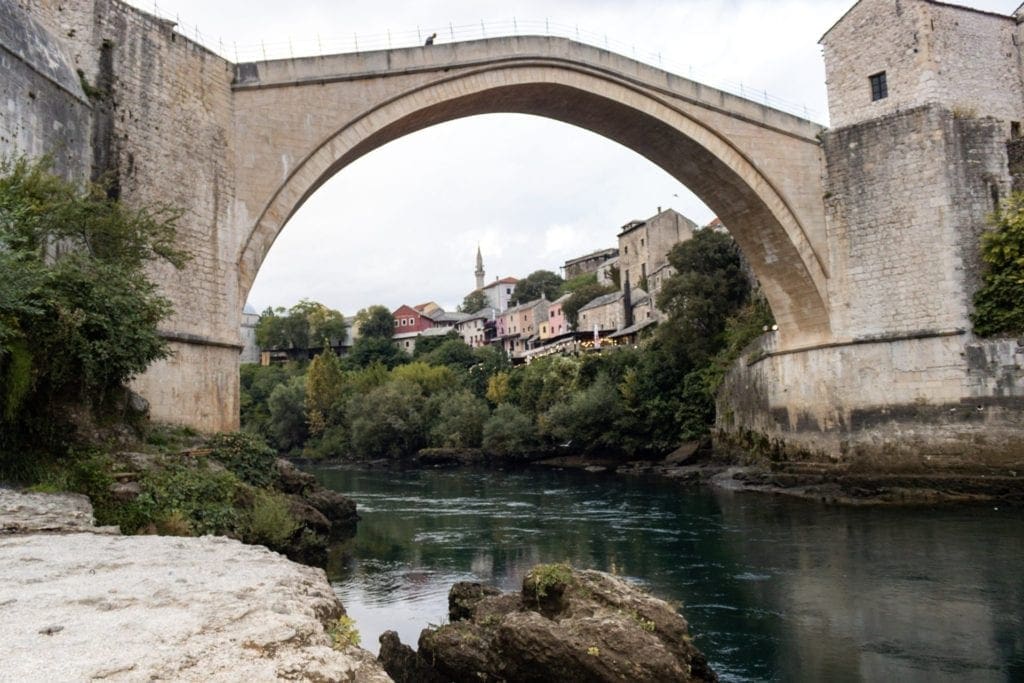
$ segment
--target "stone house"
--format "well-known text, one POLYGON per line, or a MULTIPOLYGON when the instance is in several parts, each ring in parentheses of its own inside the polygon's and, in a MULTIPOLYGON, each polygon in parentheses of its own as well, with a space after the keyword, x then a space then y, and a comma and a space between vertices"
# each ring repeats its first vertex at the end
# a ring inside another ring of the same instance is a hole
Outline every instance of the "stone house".
POLYGON ((597 272, 603 264, 618 257, 619 251, 617 248, 606 248, 578 257, 565 261, 562 269, 564 278, 568 280, 584 274, 597 272))
POLYGON ((624 317, 623 292, 619 290, 599 297, 591 301, 580 309, 578 313, 578 328, 581 333, 590 333, 596 328, 599 334, 607 334, 624 327, 624 317))
POLYGON ((623 226, 619 234, 619 257, 618 264, 622 287, 628 282, 633 289, 639 288, 653 293, 658 291, 649 285, 649 275, 660 272, 668 265, 668 253, 675 244, 690 239, 697 227, 695 223, 672 209, 662 211, 659 206, 659 212, 654 216, 643 221, 632 221, 623 226))
POLYGON ((957 114, 970 117, 992 116, 1005 122, 1008 135, 1019 136, 1024 113, 1024 87, 1022 83, 1021 42, 1024 37, 1022 5, 1012 17, 931 0, 859 0, 820 38, 825 62, 830 120, 834 129, 929 104, 941 104, 957 114))

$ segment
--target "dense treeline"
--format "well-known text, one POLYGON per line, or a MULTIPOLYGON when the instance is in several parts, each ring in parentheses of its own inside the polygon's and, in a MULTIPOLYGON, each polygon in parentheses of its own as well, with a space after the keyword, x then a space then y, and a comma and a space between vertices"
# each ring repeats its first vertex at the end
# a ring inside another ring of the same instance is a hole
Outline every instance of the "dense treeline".
POLYGON ((554 354, 513 369, 498 348, 471 349, 456 337, 421 340, 414 357, 389 353, 384 358, 354 353, 342 359, 327 351, 306 364, 265 367, 245 366, 242 370, 242 417, 244 428, 257 432, 282 452, 313 457, 395 458, 410 456, 423 447, 479 449, 507 457, 524 456, 558 447, 574 454, 632 457, 665 452, 682 441, 705 435, 714 419, 713 396, 729 363, 772 319, 762 299, 753 296, 735 245, 729 235, 701 230, 692 240, 675 246, 669 260, 679 273, 665 285, 658 302, 670 319, 634 349, 620 347, 572 356, 554 354))

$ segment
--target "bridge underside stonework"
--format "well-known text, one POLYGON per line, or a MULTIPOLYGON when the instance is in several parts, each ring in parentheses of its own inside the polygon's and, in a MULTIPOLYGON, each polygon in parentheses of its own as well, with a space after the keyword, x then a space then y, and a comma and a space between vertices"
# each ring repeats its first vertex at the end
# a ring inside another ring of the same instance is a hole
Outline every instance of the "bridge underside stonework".
POLYGON ((738 441, 758 436, 775 444, 775 451, 835 458, 905 459, 908 424, 926 444, 931 424, 942 424, 943 452, 960 448, 962 461, 998 462, 1007 438, 1021 436, 1023 383, 1016 343, 976 341, 969 331, 970 300, 978 281, 977 240, 994 197, 1009 190, 1004 130, 992 120, 959 118, 934 105, 835 131, 593 47, 549 37, 516 37, 348 55, 233 64, 175 33, 172 25, 113 0, 85 0, 71 4, 43 1, 3 6, 0 58, 16 77, 0 83, 0 153, 58 152, 62 171, 79 177, 112 172, 126 202, 171 204, 185 210, 180 239, 194 257, 184 271, 157 267, 152 272, 177 309, 162 329, 175 353, 136 380, 136 388, 150 400, 154 418, 211 430, 237 427, 239 326, 242 307, 265 256, 293 214, 327 179, 364 154, 418 129, 468 116, 509 111, 548 117, 596 132, 641 154, 692 189, 726 224, 755 270, 780 327, 732 373, 721 398, 719 432, 738 441), (27 32, 33 44, 14 38, 27 32))

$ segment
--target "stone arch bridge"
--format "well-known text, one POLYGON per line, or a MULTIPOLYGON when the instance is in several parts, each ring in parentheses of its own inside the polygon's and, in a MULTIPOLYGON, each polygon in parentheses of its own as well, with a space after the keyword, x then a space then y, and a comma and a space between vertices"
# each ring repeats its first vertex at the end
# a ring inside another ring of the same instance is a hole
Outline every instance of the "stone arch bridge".
POLYGON ((175 32, 173 24, 114 0, 0 3, 0 154, 56 152, 58 168, 70 175, 112 174, 125 201, 168 204, 185 210, 179 238, 195 257, 182 272, 156 265, 152 273, 177 308, 162 330, 175 352, 135 380, 157 419, 213 430, 237 427, 239 326, 243 304, 268 250, 295 211, 329 177, 371 150, 419 129, 462 117, 503 111, 539 115, 589 129, 636 151, 691 188, 732 232, 761 283, 781 329, 733 370, 720 398, 719 425, 722 434, 760 435, 760 442, 805 456, 872 457, 895 463, 934 457, 957 463, 971 443, 969 459, 994 463, 1020 450, 1024 392, 1020 355, 1011 342, 983 343, 970 335, 970 299, 978 278, 977 243, 994 196, 1009 190, 1005 133, 999 120, 959 116, 933 103, 835 131, 592 46, 552 37, 502 38, 365 53, 234 64, 175 32))

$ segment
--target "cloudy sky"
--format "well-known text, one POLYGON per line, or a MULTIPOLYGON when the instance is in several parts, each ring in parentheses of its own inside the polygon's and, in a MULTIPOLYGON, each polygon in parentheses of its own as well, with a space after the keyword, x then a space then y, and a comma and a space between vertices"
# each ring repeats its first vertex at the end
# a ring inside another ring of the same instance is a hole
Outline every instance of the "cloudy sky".
MULTIPOLYGON (((254 307, 290 306, 301 298, 315 299, 349 314, 374 302, 393 307, 433 300, 452 310, 473 287, 476 245, 481 245, 487 277, 522 276, 541 267, 556 271, 566 259, 614 244, 617 228, 631 219, 647 217, 669 205, 703 225, 713 215, 679 183, 645 159, 609 140, 558 122, 521 115, 489 115, 455 121, 418 132, 376 150, 340 171, 301 208, 279 237, 262 268, 249 298, 254 307)), ((352 50, 358 40, 360 49, 421 44, 420 38, 436 30, 440 41, 512 32, 575 31, 594 42, 714 86, 760 93, 821 123, 828 124, 823 65, 817 40, 852 4, 853 0, 554 0, 345 0, 156 0, 157 12, 180 21, 180 30, 234 60, 352 50)), ((1010 14, 1019 0, 969 0, 967 6, 1010 14)), ((153 12, 153 1, 130 0, 135 5, 153 12)))

